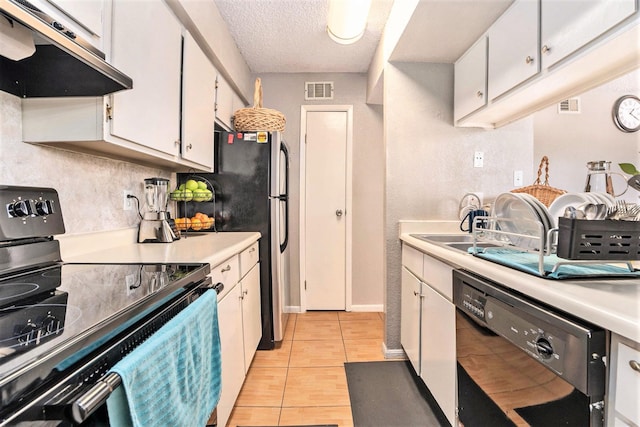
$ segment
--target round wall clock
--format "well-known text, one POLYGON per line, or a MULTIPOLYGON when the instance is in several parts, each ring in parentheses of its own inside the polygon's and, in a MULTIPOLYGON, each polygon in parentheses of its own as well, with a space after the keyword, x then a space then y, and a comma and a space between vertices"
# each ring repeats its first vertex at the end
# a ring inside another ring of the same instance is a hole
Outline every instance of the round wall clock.
POLYGON ((614 122, 619 129, 625 132, 635 132, 640 130, 640 100, 638 97, 631 95, 626 95, 619 98, 614 104, 612 112, 614 122))

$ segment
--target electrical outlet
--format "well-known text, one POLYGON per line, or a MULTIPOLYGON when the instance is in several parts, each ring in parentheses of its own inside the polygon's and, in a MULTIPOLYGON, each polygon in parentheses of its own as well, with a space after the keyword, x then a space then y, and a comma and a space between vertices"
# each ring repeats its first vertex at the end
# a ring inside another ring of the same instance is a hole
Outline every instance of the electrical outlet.
POLYGON ((474 153, 474 167, 478 168, 482 168, 483 166, 484 153, 479 151, 474 153))
POLYGON ((129 274, 125 276, 126 291, 126 295, 130 295, 134 290, 136 287, 136 276, 133 274, 129 274))
POLYGON ((134 201, 133 198, 128 197, 129 195, 133 196, 133 192, 132 192, 128 190, 124 190, 123 193, 123 210, 127 211, 133 209, 133 205, 134 201))
POLYGON ((513 184, 515 187, 519 187, 523 185, 523 171, 519 170, 515 170, 517 171, 514 171, 513 180, 513 184))

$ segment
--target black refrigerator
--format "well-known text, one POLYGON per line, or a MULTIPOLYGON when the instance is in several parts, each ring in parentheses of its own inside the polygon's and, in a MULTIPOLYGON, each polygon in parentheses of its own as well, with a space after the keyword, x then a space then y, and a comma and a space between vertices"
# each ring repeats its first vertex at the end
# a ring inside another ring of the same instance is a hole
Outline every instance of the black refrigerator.
MULTIPOLYGON (((215 173, 197 174, 208 180, 215 189, 214 215, 216 232, 260 231, 262 237, 259 241, 262 328, 262 337, 258 349, 273 349, 276 342, 282 341, 287 319, 286 308, 289 304, 289 252, 288 247, 289 229, 289 151, 279 132, 217 132, 215 143, 215 173)), ((186 179, 189 174, 178 174, 178 181, 186 179)), ((179 214, 191 215, 190 211, 179 214)))

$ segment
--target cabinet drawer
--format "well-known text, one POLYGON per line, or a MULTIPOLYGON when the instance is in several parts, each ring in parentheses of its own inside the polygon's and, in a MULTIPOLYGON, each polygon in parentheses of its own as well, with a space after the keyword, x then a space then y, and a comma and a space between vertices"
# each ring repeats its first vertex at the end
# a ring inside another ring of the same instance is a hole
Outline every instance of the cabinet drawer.
POLYGON ((425 255, 423 262, 422 279, 428 284, 451 301, 452 301, 452 285, 453 281, 452 274, 453 268, 448 265, 429 256, 425 255))
POLYGON ((239 258, 238 254, 219 264, 211 267, 211 271, 210 275, 213 284, 220 282, 224 284, 224 289, 218 296, 219 301, 236 283, 238 283, 240 279, 239 258))
POLYGON ((402 263, 407 269, 420 278, 422 277, 423 271, 423 253, 412 247, 403 244, 402 251, 402 263))
POLYGON ((259 248, 258 241, 251 245, 251 246, 240 253, 240 277, 244 277, 259 260, 259 248))
MULTIPOLYGON (((616 382, 615 403, 615 409, 616 415, 621 415, 632 422, 636 425, 640 425, 640 408, 637 403, 640 401, 640 372, 633 369, 631 365, 633 362, 640 363, 640 351, 619 342, 618 349, 616 382)), ((627 425, 625 424, 619 424, 616 421, 616 425, 627 425)))

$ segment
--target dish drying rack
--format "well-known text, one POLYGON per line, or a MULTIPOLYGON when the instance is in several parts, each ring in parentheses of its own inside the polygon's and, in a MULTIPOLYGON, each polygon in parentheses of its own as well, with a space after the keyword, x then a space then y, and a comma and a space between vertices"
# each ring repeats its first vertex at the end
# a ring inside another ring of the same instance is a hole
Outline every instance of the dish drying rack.
POLYGON ((583 220, 559 218, 559 227, 551 228, 545 233, 545 228, 542 222, 517 218, 481 216, 474 218, 473 231, 473 245, 470 249, 472 254, 476 255, 484 250, 487 246, 508 248, 518 252, 527 252, 537 255, 537 268, 540 276, 545 277, 558 271, 561 266, 568 265, 624 265, 632 274, 635 270, 631 261, 638 260, 640 252, 640 222, 609 220, 583 220), (515 224, 527 223, 529 229, 538 231, 527 234, 510 231, 517 228, 515 224), (545 270, 545 263, 551 256, 553 260, 551 271, 545 270))

